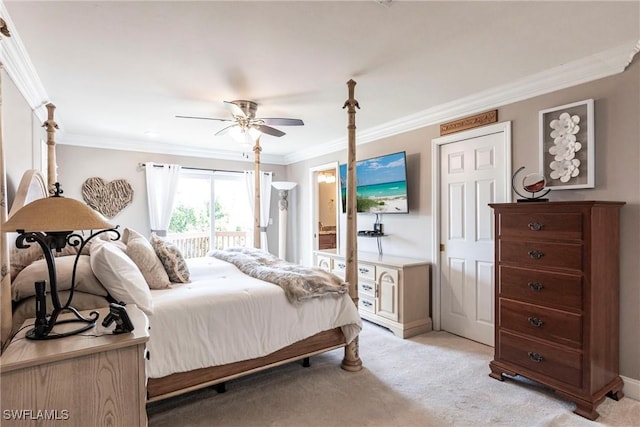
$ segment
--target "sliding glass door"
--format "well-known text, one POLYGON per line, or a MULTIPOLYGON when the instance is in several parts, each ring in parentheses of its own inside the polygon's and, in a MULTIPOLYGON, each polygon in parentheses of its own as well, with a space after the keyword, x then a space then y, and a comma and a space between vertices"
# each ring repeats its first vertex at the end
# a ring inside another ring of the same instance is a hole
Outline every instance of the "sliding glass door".
POLYGON ((240 246, 251 246, 253 220, 249 203, 249 198, 243 173, 187 169, 182 168, 177 193, 167 237, 176 244, 187 258, 205 256, 210 249, 221 249, 240 246))

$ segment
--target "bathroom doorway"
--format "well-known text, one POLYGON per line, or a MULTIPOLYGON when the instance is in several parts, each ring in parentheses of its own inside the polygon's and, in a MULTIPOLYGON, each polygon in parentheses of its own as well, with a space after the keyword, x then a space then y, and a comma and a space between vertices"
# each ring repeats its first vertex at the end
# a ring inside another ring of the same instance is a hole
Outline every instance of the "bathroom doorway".
POLYGON ((339 247, 339 209, 340 209, 338 163, 332 163, 310 169, 310 181, 312 205, 312 225, 311 229, 313 234, 313 251, 322 250, 329 250, 337 252, 339 247))

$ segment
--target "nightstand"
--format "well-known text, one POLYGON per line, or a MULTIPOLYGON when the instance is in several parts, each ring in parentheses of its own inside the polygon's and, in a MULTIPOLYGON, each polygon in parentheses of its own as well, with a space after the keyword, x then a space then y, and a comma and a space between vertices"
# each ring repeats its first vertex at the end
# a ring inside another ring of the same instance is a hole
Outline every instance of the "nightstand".
MULTIPOLYGON (((113 335, 114 324, 105 329, 101 324, 108 312, 108 308, 99 309, 100 316, 95 327, 80 334, 58 339, 38 341, 25 339, 25 334, 34 322, 34 318, 27 320, 20 331, 11 341, 0 358, 0 394, 2 425, 37 425, 62 424, 72 426, 119 426, 147 426, 146 408, 145 365, 144 361, 145 345, 149 337, 149 324, 146 315, 134 305, 126 305, 127 312, 135 328, 133 332, 113 335)), ((59 325, 55 330, 62 331, 65 325, 59 325)), ((91 311, 83 311, 87 317, 91 311)))

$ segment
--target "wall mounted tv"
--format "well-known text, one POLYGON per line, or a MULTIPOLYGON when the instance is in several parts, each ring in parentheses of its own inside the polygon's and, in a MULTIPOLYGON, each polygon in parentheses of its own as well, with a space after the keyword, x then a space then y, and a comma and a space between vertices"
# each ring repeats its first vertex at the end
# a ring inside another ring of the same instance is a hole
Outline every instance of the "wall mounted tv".
MULTIPOLYGON (((409 213, 408 200, 406 164, 406 155, 404 151, 362 160, 356 162, 356 185, 357 213, 409 213)), ((340 167, 340 179, 343 214, 346 212, 346 190, 347 182, 346 177, 347 165, 343 163, 340 167)))

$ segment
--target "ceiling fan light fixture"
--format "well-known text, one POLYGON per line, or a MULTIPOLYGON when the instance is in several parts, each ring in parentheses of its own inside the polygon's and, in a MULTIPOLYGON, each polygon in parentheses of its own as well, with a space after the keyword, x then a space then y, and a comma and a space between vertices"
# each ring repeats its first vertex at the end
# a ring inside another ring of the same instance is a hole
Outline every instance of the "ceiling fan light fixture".
POLYGON ((254 127, 250 127, 248 131, 249 136, 250 136, 253 141, 257 140, 262 134, 262 132, 254 127))
POLYGON ((252 144, 260 137, 262 133, 257 129, 253 127, 235 126, 229 129, 229 135, 236 141, 240 143, 247 144, 252 144))
POLYGON ((286 118, 263 118, 255 117, 258 104, 252 101, 240 100, 233 101, 224 101, 225 106, 228 108, 233 118, 231 119, 177 115, 175 117, 180 118, 219 121, 222 122, 231 122, 232 124, 225 127, 215 133, 216 136, 227 135, 231 135, 233 139, 239 142, 243 142, 248 139, 252 145, 262 134, 278 137, 284 136, 286 133, 272 126, 303 126, 304 122, 300 119, 286 118))

